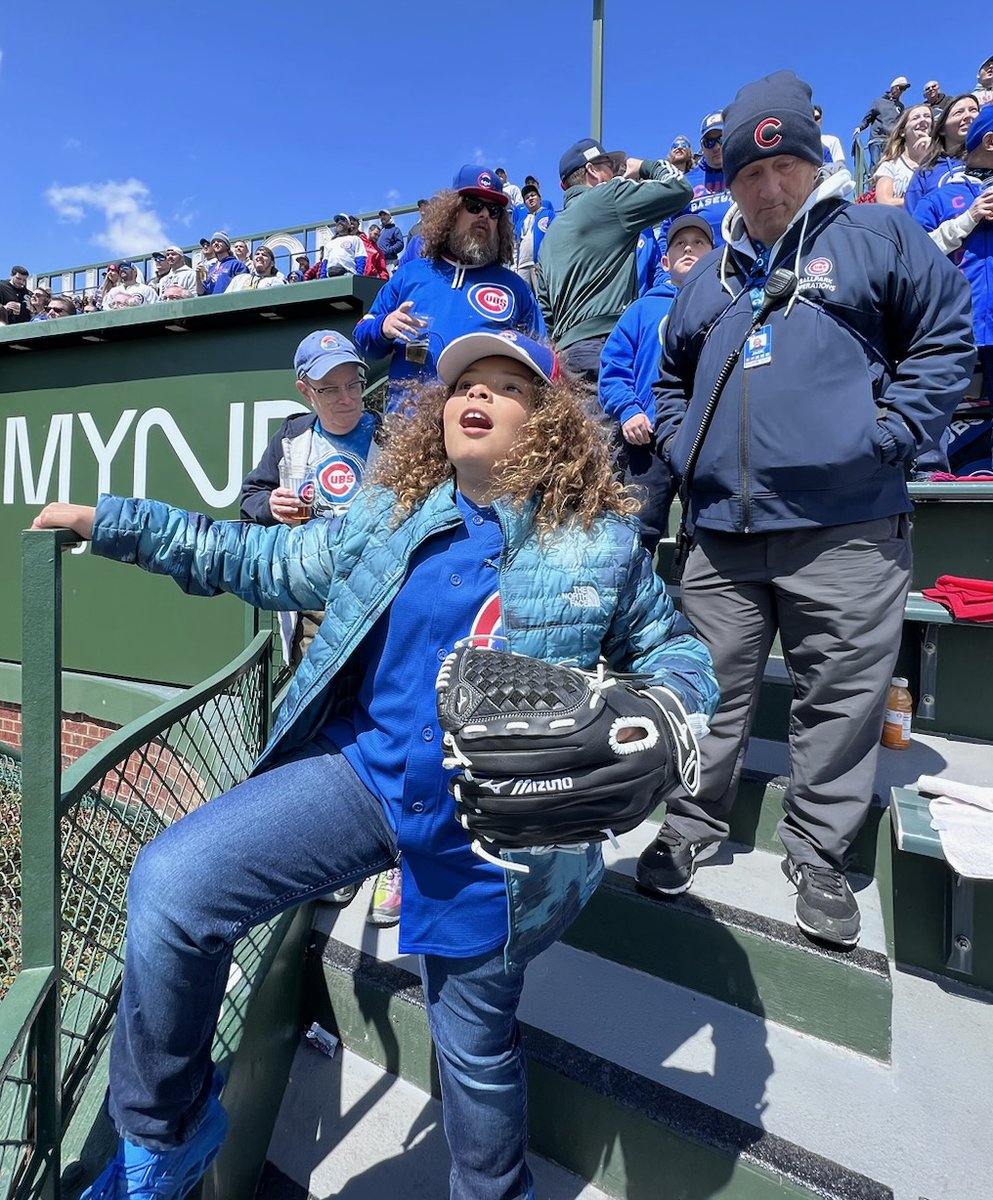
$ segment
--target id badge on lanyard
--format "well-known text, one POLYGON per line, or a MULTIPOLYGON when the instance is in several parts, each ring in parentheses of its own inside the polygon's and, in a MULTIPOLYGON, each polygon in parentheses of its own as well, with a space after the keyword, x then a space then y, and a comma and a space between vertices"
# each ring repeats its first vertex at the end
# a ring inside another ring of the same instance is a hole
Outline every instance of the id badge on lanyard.
POLYGON ((743 368, 748 369, 758 367, 769 364, 772 360, 772 325, 766 324, 750 334, 745 346, 743 358, 743 368))

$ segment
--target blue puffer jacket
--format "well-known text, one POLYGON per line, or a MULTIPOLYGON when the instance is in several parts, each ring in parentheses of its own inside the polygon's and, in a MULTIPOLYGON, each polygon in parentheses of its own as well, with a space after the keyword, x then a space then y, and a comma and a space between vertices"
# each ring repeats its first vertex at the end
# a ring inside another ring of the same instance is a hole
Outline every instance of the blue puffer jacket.
MULTIPOLYGON (((970 381, 976 355, 966 283, 917 225, 898 210, 882 205, 855 205, 837 199, 846 186, 847 171, 830 176, 816 189, 772 252, 770 270, 786 267, 799 277, 795 297, 770 315, 771 361, 746 370, 741 358, 730 374, 702 447, 691 488, 690 521, 705 528, 732 533, 764 532, 867 521, 912 511, 906 480, 914 461, 940 438, 970 381)), ((755 255, 736 209, 725 222, 728 245, 699 261, 683 287, 668 318, 660 381, 656 386, 658 442, 677 476, 682 474, 715 382, 731 352, 743 344, 754 319, 750 283, 755 255)))
MULTIPOLYGON (((391 526, 396 496, 376 486, 361 493, 333 538, 326 522, 315 521, 293 529, 214 520, 156 502, 103 496, 98 504, 93 533, 93 553, 171 576, 183 590, 195 595, 235 594, 254 606, 271 610, 326 609, 326 618, 293 681, 270 740, 254 770, 273 766, 274 758, 312 740, 332 714, 349 709, 357 682, 348 668, 349 658, 399 592, 413 553, 426 539, 461 522, 451 482, 438 486, 405 522, 391 526)), ((636 522, 612 517, 599 518, 589 533, 570 526, 540 546, 531 508, 521 511, 499 502, 496 506, 506 541, 499 572, 503 628, 510 650, 551 661, 572 660, 589 669, 603 656, 614 668, 644 672, 679 694, 689 711, 713 713, 719 698, 710 655, 675 608, 640 544, 636 522)), ((585 853, 529 855, 530 875, 508 878, 511 936, 506 953, 511 963, 547 945, 581 909, 603 872, 598 846, 585 853)))

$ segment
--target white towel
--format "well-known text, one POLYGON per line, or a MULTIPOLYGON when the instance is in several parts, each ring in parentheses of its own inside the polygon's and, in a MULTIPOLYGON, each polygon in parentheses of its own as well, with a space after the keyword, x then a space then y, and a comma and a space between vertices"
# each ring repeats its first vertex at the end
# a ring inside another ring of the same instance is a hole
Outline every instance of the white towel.
POLYGON ((973 879, 993 879, 993 789, 937 777, 921 776, 915 785, 921 794, 933 797, 929 802, 932 826, 939 834, 943 853, 950 866, 961 876, 973 879))

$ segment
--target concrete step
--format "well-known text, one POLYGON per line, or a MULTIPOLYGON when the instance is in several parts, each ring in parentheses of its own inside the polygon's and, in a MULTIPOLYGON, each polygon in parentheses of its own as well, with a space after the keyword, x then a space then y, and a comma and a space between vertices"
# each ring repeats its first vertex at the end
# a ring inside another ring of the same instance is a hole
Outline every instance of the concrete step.
MULTIPOLYGON (((532 1062, 532 1144, 616 1197, 810 1197, 985 1200, 993 1160, 984 1107, 986 1049, 993 1038, 993 1007, 979 994, 899 971, 893 978, 893 1023, 891 1064, 811 1036, 771 1018, 778 1000, 771 986, 756 987, 764 1010, 749 1011, 573 946, 558 944, 530 967, 520 1013, 532 1062)), ((367 884, 350 908, 318 910, 308 992, 309 1015, 338 1026, 358 1053, 382 1060, 426 1089, 431 1085, 430 1049, 413 959, 397 954, 396 930, 377 930, 364 924, 371 891, 367 884)), ((854 1024, 860 1017, 841 993, 830 996, 841 1017, 854 1024)))
MULTIPOLYGON (((440 1102, 416 1085, 383 1069, 348 1049, 340 1049, 333 1060, 303 1045, 294 1060, 255 1200, 380 1200, 399 1195, 406 1200, 434 1200, 447 1195, 450 1160, 442 1123, 440 1102)), ((538 1155, 531 1155, 530 1162, 540 1200, 608 1200, 607 1194, 538 1155)))
MULTIPOLYGON (((558 945, 537 960, 529 974, 520 1014, 529 1063, 531 1146, 616 1197, 739 1197, 743 1200, 813 1200, 892 1200, 892 1189, 773 1131, 766 1119, 766 1087, 772 1073, 765 1022, 749 1014, 747 1031, 732 1009, 570 948, 558 945), (698 1069, 707 1056, 707 1025, 712 1022, 721 1052, 719 1073, 698 1069), (696 1078, 709 1100, 693 1095, 696 1078)), ((430 1086, 427 1027, 419 987, 403 959, 387 964, 330 935, 314 942, 320 968, 311 970, 313 1009, 357 1052, 381 1064, 390 1061, 404 1077, 424 1088, 430 1086)), ((853 1065, 868 1078, 886 1069, 850 1052, 828 1083, 836 1084, 853 1065)))
POLYGON ((814 945, 796 928, 793 916, 795 891, 781 871, 782 856, 730 844, 699 866, 691 893, 666 899, 644 896, 635 890, 634 875, 638 853, 656 831, 650 824, 620 838, 620 849, 605 846, 606 880, 564 938, 570 945, 702 993, 725 1004, 769 1018, 813 1037, 886 1061, 890 1054, 891 984, 883 914, 878 888, 870 878, 850 877, 862 910, 863 930, 860 946, 843 952, 814 945))

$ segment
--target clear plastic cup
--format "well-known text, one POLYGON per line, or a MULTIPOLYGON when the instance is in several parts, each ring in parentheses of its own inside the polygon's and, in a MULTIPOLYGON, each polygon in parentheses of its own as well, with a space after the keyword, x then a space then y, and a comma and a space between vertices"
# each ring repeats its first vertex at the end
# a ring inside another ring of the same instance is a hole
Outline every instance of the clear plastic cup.
POLYGON ((300 524, 310 520, 313 514, 313 506, 315 487, 313 477, 307 468, 295 466, 282 460, 279 466, 279 476, 280 486, 295 493, 298 503, 298 516, 294 518, 294 523, 300 524))

